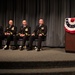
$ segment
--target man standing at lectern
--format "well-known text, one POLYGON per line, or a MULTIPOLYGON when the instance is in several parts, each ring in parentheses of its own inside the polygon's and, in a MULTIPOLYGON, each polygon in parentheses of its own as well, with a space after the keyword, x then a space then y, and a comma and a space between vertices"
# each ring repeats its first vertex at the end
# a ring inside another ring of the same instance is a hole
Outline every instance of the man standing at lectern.
POLYGON ((47 30, 47 26, 45 25, 44 24, 44 20, 43 19, 39 19, 39 25, 37 25, 35 29, 31 35, 31 36, 29 40, 29 46, 28 50, 32 50, 32 45, 34 40, 37 39, 38 41, 38 47, 37 45, 38 49, 37 51, 40 51, 41 47, 42 40, 46 37, 47 30))

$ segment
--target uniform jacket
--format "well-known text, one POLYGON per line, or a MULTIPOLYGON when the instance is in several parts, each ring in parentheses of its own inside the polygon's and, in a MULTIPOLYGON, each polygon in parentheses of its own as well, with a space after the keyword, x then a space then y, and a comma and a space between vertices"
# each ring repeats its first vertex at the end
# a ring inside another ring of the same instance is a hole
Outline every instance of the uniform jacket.
POLYGON ((45 36, 46 36, 47 30, 47 26, 45 25, 40 25, 42 26, 37 25, 34 31, 32 32, 36 34, 34 35, 38 35, 41 34, 45 36))
POLYGON ((30 36, 31 32, 31 28, 28 26, 23 27, 25 26, 21 26, 19 32, 19 34, 25 34, 26 36, 30 36))
POLYGON ((5 32, 7 32, 11 34, 12 35, 16 35, 17 31, 17 27, 13 25, 12 26, 8 25, 5 30, 5 32))

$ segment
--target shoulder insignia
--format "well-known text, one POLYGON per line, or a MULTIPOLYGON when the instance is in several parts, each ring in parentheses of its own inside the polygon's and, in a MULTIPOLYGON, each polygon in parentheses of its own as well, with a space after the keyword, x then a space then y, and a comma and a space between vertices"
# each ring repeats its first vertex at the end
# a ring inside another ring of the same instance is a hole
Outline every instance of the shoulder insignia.
POLYGON ((44 27, 40 28, 43 30, 44 30, 44 27))
POLYGON ((14 28, 13 26, 11 30, 14 30, 14 28))
POLYGON ((25 31, 28 31, 28 28, 26 28, 25 31))

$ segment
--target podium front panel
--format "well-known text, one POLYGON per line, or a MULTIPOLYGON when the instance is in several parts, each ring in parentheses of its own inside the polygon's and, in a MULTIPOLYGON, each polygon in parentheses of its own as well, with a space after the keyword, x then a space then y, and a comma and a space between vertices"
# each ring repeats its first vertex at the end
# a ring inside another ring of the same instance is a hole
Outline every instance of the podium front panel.
POLYGON ((65 37, 65 48, 66 52, 75 52, 75 34, 73 34, 66 32, 65 37))

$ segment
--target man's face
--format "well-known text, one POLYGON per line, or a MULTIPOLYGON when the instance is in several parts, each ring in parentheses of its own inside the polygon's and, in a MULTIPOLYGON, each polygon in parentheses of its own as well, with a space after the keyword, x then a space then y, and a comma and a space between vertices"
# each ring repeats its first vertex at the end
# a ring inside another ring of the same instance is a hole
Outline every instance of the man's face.
POLYGON ((43 19, 40 19, 39 22, 40 26, 41 25, 44 23, 43 19))
POLYGON ((9 25, 13 25, 13 21, 11 19, 9 22, 9 25))
POLYGON ((27 24, 26 20, 23 20, 22 23, 23 25, 27 25, 27 24))

